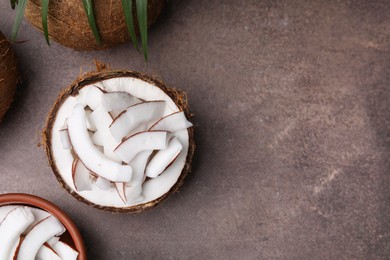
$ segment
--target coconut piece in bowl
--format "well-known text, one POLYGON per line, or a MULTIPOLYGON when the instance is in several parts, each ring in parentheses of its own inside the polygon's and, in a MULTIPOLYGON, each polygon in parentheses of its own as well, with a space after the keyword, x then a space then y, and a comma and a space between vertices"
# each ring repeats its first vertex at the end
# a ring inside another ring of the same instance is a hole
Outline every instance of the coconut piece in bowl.
POLYGON ((54 216, 48 212, 34 207, 19 205, 8 205, 6 206, 0 206, 0 242, 2 250, 0 250, 0 259, 20 259, 25 260, 32 259, 77 259, 79 253, 69 245, 67 245, 67 258, 62 258, 63 251, 62 246, 58 246, 59 243, 64 244, 64 242, 60 241, 62 235, 66 230, 62 223, 54 216))
POLYGON ((170 194, 177 191, 189 171, 195 146, 194 144, 192 124, 188 121, 189 112, 184 93, 168 87, 161 81, 134 71, 101 71, 88 74, 77 80, 60 95, 48 117, 46 128, 44 132, 44 143, 49 162, 58 180, 77 199, 94 207, 114 212, 139 212, 159 204, 170 194))

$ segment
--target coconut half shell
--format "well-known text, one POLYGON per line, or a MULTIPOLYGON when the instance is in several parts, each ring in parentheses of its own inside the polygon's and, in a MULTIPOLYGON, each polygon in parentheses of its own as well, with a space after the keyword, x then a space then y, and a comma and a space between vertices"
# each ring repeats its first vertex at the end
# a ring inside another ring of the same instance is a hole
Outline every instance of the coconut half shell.
POLYGON ((3 34, 0 31, 0 122, 1 122, 5 113, 8 109, 13 100, 16 88, 18 81, 18 72, 16 66, 16 60, 13 52, 11 48, 9 43, 3 34))
MULTIPOLYGON (((57 0, 49 2, 48 21, 48 26, 49 36, 54 40, 62 45, 79 51, 107 49, 117 44, 124 43, 130 39, 124 16, 123 8, 120 1, 94 0, 93 5, 95 19, 102 43, 101 46, 97 43, 90 28, 82 1, 78 0, 57 0)), ((39 30, 43 32, 42 23, 41 0, 29 0, 26 8, 25 17, 39 30)), ((148 0, 148 27, 154 23, 160 14, 167 0, 148 0)), ((133 19, 137 36, 139 33, 138 24, 135 9, 135 1, 133 1, 133 19)))
POLYGON ((121 212, 130 213, 138 213, 150 208, 152 208, 164 201, 169 195, 178 191, 180 186, 182 185, 185 177, 190 173, 192 160, 195 149, 194 136, 194 132, 193 127, 187 129, 189 139, 189 147, 185 164, 177 181, 170 189, 170 190, 157 199, 141 204, 125 207, 115 207, 98 205, 82 197, 73 190, 63 179, 56 165, 54 155, 53 156, 52 143, 53 127, 59 110, 67 98, 77 95, 80 89, 81 89, 85 86, 93 84, 103 80, 122 77, 133 77, 147 82, 163 90, 185 114, 187 118, 191 117, 185 93, 181 91, 168 87, 160 80, 135 71, 116 71, 102 70, 100 71, 87 73, 80 77, 69 86, 60 94, 47 118, 45 130, 43 132, 43 145, 50 165, 57 179, 64 188, 78 200, 96 208, 117 213, 121 212))

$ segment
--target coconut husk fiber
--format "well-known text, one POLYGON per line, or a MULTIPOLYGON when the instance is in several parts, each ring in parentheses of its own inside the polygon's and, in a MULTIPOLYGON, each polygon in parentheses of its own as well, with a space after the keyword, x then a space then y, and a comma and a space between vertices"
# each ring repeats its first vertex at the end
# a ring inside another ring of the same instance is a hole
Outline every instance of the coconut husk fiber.
POLYGON ((57 114, 64 101, 70 96, 77 95, 79 90, 85 86, 107 79, 121 77, 132 77, 140 79, 150 83, 163 90, 173 100, 180 110, 184 111, 187 118, 191 116, 185 93, 176 89, 168 87, 160 80, 135 71, 121 71, 117 70, 113 71, 100 66, 101 70, 100 71, 87 73, 81 76, 69 86, 60 94, 47 118, 45 130, 43 132, 43 138, 42 142, 47 156, 49 165, 52 169, 54 174, 64 189, 65 189, 78 200, 96 208, 116 213, 124 212, 125 213, 138 213, 154 207, 162 202, 170 195, 178 191, 186 176, 190 173, 192 160, 195 149, 194 136, 194 131, 192 127, 188 129, 189 139, 189 148, 185 165, 178 180, 170 190, 162 196, 152 201, 146 203, 133 206, 120 208, 104 206, 93 203, 78 195, 72 188, 68 186, 62 178, 57 168, 53 154, 51 142, 52 136, 52 131, 57 114))
POLYGON ((18 72, 16 66, 16 60, 13 52, 8 41, 0 31, 0 122, 1 122, 6 111, 7 111, 13 100, 16 88, 18 81, 18 72))
MULTIPOLYGON (((95 18, 102 43, 99 45, 94 37, 89 25, 82 1, 78 0, 58 0, 49 2, 48 21, 48 29, 50 38, 64 46, 81 51, 106 49, 118 44, 126 42, 130 39, 127 27, 125 21, 123 9, 121 1, 105 0, 93 0, 93 6, 95 18)), ((29 0, 26 9, 25 16, 38 30, 43 31, 42 25, 41 0, 29 0)), ((160 14, 167 0, 148 0, 148 26, 152 25, 160 14)), ((138 25, 135 8, 135 1, 133 1, 133 18, 137 36, 139 33, 138 25)))

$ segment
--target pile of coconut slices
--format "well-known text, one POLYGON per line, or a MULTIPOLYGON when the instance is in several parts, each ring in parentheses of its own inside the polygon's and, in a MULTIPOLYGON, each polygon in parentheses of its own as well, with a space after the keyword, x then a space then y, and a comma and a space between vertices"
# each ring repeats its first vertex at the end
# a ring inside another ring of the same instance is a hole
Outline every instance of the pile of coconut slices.
POLYGON ((12 205, 0 207, 0 259, 13 259, 30 260, 57 259, 76 260, 79 253, 70 246, 60 240, 62 235, 66 230, 60 221, 55 217, 46 211, 36 208, 24 206, 12 205))
MULTIPOLYGON (((82 196, 95 204, 118 207, 139 204, 155 199, 171 188, 178 178, 185 162, 185 158, 188 148, 188 135, 187 128, 193 126, 186 118, 184 112, 180 111, 170 97, 160 89, 144 82, 144 86, 139 86, 142 81, 131 78, 118 78, 104 81, 83 87, 76 96, 69 97, 64 103, 59 111, 56 121, 59 140, 62 146, 62 151, 54 151, 57 167, 63 179, 72 181, 70 185, 82 196), (115 190, 116 197, 120 199, 122 206, 112 195, 115 190), (72 166, 66 164, 71 154, 72 166), (145 190, 145 184, 150 181, 149 188, 145 190), (181 153, 180 162, 175 163, 181 153)), ((52 144, 55 149, 55 137, 52 144)))

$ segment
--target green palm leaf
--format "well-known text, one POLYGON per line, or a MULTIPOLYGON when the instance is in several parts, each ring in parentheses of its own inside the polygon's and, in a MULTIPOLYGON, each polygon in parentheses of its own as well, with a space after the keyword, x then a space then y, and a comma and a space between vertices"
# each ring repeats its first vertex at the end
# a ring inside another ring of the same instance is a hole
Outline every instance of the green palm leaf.
MULTIPOLYGON (((16 9, 16 15, 14 24, 11 35, 11 40, 14 41, 15 41, 17 33, 18 33, 24 13, 27 4, 27 0, 20 0, 17 2, 16 9)), ((12 5, 12 2, 11 3, 12 5)))
POLYGON ((147 49, 147 0, 138 0, 136 1, 137 9, 137 14, 140 32, 141 39, 144 56, 145 60, 147 61, 148 56, 147 49))
POLYGON ((84 7, 88 20, 90 27, 98 44, 101 44, 101 42, 100 38, 96 24, 94 15, 93 6, 92 0, 83 0, 83 3, 84 7))
POLYGON ((42 0, 42 22, 43 30, 46 41, 48 45, 50 45, 48 31, 48 25, 47 18, 48 14, 49 0, 42 0))
POLYGON ((125 19, 130 37, 134 46, 137 50, 139 50, 138 47, 137 36, 136 38, 135 31, 133 18, 132 5, 132 0, 122 0, 122 5, 124 13, 125 19))

